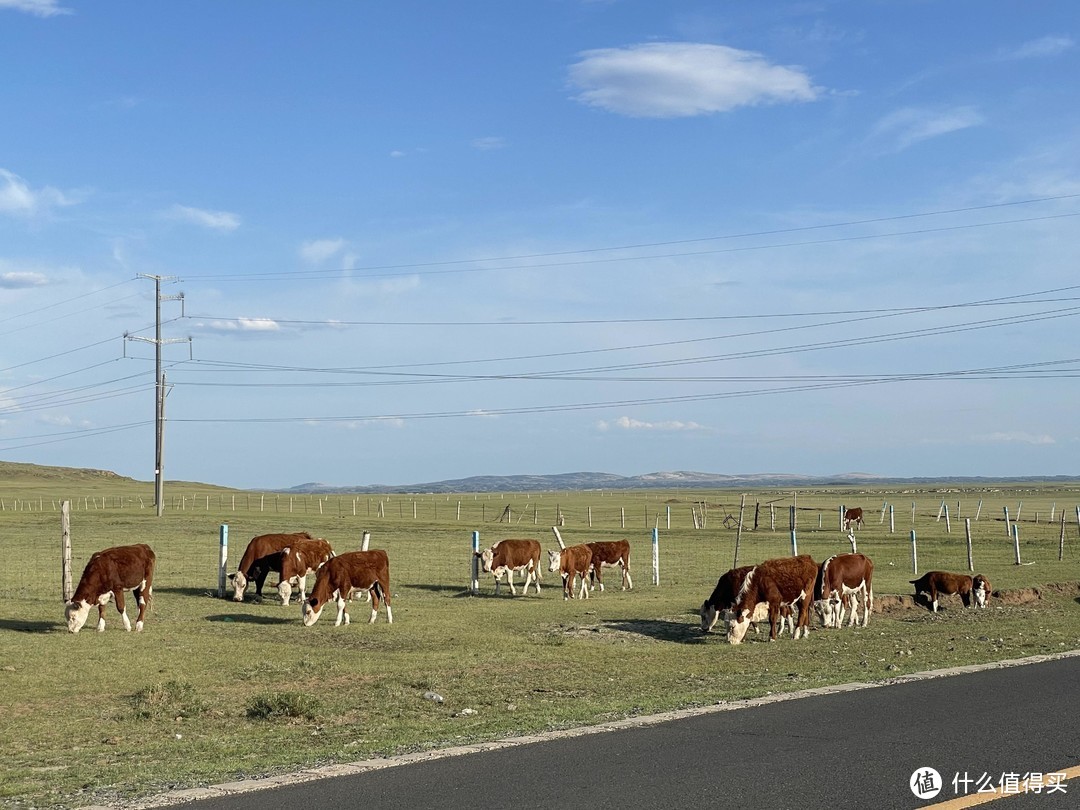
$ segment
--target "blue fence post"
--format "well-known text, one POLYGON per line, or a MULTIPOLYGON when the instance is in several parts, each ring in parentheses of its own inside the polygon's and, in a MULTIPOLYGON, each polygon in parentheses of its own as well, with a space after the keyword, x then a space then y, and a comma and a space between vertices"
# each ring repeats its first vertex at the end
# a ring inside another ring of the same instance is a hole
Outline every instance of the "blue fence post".
POLYGON ((218 597, 223 598, 226 592, 227 572, 228 536, 228 524, 221 524, 219 535, 219 566, 218 589, 218 597))
POLYGON ((479 531, 473 531, 472 536, 472 549, 473 553, 471 556, 471 580, 470 593, 474 595, 478 595, 479 589, 478 577, 479 575, 479 559, 477 555, 480 549, 479 531))

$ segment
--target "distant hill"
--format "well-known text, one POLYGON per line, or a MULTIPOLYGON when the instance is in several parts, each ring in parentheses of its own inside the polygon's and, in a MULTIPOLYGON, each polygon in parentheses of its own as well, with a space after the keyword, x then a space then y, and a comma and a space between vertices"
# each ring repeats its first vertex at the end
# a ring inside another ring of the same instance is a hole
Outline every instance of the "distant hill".
POLYGON ((466 492, 515 492, 656 489, 725 489, 740 488, 910 485, 931 484, 974 485, 997 483, 1060 482, 1079 481, 1080 477, 1063 476, 1001 478, 979 477, 896 478, 863 473, 848 473, 826 476, 773 473, 736 475, 683 471, 627 476, 596 472, 581 472, 544 475, 478 476, 433 482, 399 485, 338 486, 312 482, 298 485, 280 492, 303 494, 385 493, 404 492, 443 493, 466 492))
POLYGON ((0 478, 8 481, 19 480, 52 480, 79 481, 91 480, 97 482, 107 481, 130 482, 135 480, 110 471, 85 468, 75 468, 48 466, 24 463, 0 461, 0 478))

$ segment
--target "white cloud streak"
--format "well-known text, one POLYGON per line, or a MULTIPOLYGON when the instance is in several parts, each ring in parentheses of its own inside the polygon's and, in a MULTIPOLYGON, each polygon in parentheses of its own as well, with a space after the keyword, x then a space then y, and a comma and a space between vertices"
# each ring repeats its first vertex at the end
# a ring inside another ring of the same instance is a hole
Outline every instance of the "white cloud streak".
POLYGON ((0 273, 0 289, 23 289, 44 286, 48 283, 47 277, 41 273, 29 271, 17 271, 13 272, 4 272, 0 273))
POLYGON ((9 214, 15 216, 33 216, 55 207, 74 205, 75 199, 50 186, 36 191, 21 177, 5 169, 0 168, 0 214, 9 214))
POLYGON ((175 205, 165 214, 168 218, 198 225, 207 228, 223 232, 231 232, 240 227, 240 219, 238 215, 229 212, 211 211, 180 205, 175 205))
POLYGON ((585 104, 630 117, 671 118, 714 114, 745 106, 813 101, 823 93, 801 68, 771 64, 761 54, 720 45, 672 42, 639 44, 626 47, 591 50, 580 53, 581 59, 569 68, 570 84, 581 91, 575 99, 585 104))
POLYGON ((300 247, 299 254, 304 261, 310 264, 317 264, 327 260, 342 251, 346 244, 344 239, 339 238, 335 239, 322 239, 305 241, 300 247))
POLYGON ((1057 443, 1054 438, 1045 434, 1037 435, 1019 431, 1014 432, 998 432, 977 437, 975 441, 991 444, 1016 444, 1039 445, 1051 445, 1057 443))
POLYGON ((1024 43, 1017 48, 1002 50, 999 57, 1005 60, 1019 60, 1037 58, 1047 58, 1059 55, 1069 50, 1075 46, 1074 40, 1069 37, 1061 36, 1048 36, 1024 43))
POLYGON ((962 106, 946 110, 933 110, 917 108, 904 108, 887 115, 876 124, 870 136, 874 140, 887 143, 892 151, 902 151, 920 142, 954 132, 980 125, 984 122, 983 116, 974 107, 962 106))
POLYGON ((634 419, 626 416, 622 416, 610 422, 606 421, 598 422, 597 427, 602 431, 613 429, 643 431, 682 432, 683 431, 705 431, 709 429, 696 422, 691 421, 685 422, 676 420, 656 422, 648 422, 634 419))
POLYGON ((57 4, 57 0, 0 0, 0 10, 7 9, 23 12, 45 18, 60 15, 74 14, 72 9, 62 7, 57 4))

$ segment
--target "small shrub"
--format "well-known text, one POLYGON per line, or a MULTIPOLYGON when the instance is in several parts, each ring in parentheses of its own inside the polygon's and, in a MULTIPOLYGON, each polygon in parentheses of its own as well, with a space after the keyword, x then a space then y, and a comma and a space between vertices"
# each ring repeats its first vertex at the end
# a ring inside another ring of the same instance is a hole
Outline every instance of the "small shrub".
POLYGON ((263 692, 252 697, 248 705, 246 712, 247 717, 253 719, 270 719, 283 717, 314 719, 320 710, 320 706, 318 700, 310 694, 299 692, 263 692))
POLYGON ((137 717, 144 718, 160 717, 195 716, 203 712, 206 707, 193 684, 185 681, 172 680, 164 683, 155 683, 136 692, 132 697, 131 701, 137 717))

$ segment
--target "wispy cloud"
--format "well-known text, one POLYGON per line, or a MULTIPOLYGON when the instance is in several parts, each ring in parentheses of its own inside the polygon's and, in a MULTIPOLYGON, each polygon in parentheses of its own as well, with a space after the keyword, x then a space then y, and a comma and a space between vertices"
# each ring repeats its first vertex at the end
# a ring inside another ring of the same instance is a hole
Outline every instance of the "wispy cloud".
POLYGON ((506 142, 504 138, 496 136, 487 136, 474 139, 471 144, 474 148, 483 151, 499 150, 506 147, 506 142))
POLYGON ((760 54, 720 45, 672 42, 639 44, 626 47, 591 50, 580 53, 581 59, 569 68, 570 84, 582 91, 575 98, 585 104, 627 116, 662 118, 704 115, 728 111, 742 106, 813 101, 823 93, 800 67, 773 65, 760 54))
POLYGON ((242 317, 235 320, 216 320, 208 321, 202 324, 203 328, 212 331, 226 333, 258 333, 277 332, 281 331, 281 326, 275 320, 267 318, 248 318, 242 317))
POLYGON ((192 223, 203 227, 224 232, 231 232, 240 227, 240 217, 234 213, 218 211, 210 211, 182 205, 175 205, 166 212, 167 217, 174 220, 192 223))
POLYGON ((1056 440, 1051 436, 1044 434, 1037 435, 1019 431, 1014 432, 997 432, 975 437, 976 441, 989 444, 1013 444, 1046 445, 1055 444, 1056 440))
POLYGON ((1002 49, 999 53, 999 58, 1005 60, 1017 60, 1037 58, 1046 58, 1056 56, 1069 50, 1076 45, 1072 38, 1064 36, 1046 36, 1038 39, 1029 41, 1017 47, 1009 49, 1002 49))
POLYGON ((0 288, 5 289, 21 289, 44 286, 48 283, 47 277, 43 273, 28 271, 0 272, 0 288))
POLYGON ((73 205, 77 200, 73 197, 49 186, 35 191, 22 177, 0 167, 0 214, 7 214, 19 216, 33 216, 47 211, 52 208, 73 205))
POLYGON ((962 106, 944 110, 937 109, 903 108, 887 115, 876 124, 870 136, 872 141, 885 144, 889 151, 902 151, 920 142, 964 129, 980 125, 984 122, 983 116, 974 107, 962 106))
POLYGON ((340 253, 346 245, 345 239, 340 238, 334 239, 321 239, 304 241, 299 250, 299 254, 304 261, 310 264, 317 264, 327 260, 340 253))
POLYGON ((56 0, 0 0, 0 10, 7 9, 24 12, 41 17, 50 17, 59 15, 74 14, 73 10, 59 6, 56 0))
POLYGON ((696 422, 671 421, 649 422, 634 419, 626 416, 622 416, 610 422, 601 420, 596 426, 603 432, 611 429, 672 432, 685 431, 705 431, 709 429, 696 422))

